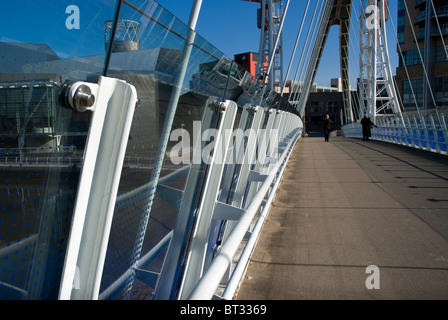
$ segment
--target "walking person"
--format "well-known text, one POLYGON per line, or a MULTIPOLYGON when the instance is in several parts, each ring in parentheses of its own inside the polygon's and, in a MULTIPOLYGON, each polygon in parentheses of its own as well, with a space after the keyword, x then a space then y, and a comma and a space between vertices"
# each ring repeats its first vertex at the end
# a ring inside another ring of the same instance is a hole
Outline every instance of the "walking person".
POLYGON ((371 136, 371 127, 373 126, 377 127, 370 119, 365 113, 363 120, 362 118, 361 122, 363 135, 363 141, 369 141, 369 137, 371 136))
POLYGON ((326 114, 324 121, 324 128, 325 138, 325 142, 329 142, 329 135, 332 129, 332 127, 333 123, 331 119, 330 119, 328 114, 326 114))

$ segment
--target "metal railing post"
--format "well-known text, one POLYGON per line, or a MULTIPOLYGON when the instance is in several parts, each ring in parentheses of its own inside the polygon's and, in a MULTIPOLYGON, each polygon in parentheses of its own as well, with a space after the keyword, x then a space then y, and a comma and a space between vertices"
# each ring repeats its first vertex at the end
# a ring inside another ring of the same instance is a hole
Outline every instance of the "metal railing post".
MULTIPOLYGON (((231 205, 236 208, 241 208, 243 202, 244 192, 246 188, 251 166, 255 161, 259 161, 256 153, 258 145, 257 146, 258 139, 265 115, 264 109, 259 106, 253 107, 248 104, 243 112, 253 114, 253 120, 246 130, 248 130, 246 148, 242 151, 243 157, 240 163, 240 169, 237 177, 234 178, 233 171, 227 172, 225 179, 233 178, 232 181, 237 181, 234 187, 234 191, 231 196, 231 205)), ((236 223, 236 220, 228 219, 225 224, 222 241, 225 241, 236 223)), ((239 148, 244 146, 244 139, 242 139, 240 144, 239 148)), ((222 199, 221 204, 226 203, 226 199, 222 199)), ((228 275, 229 275, 232 264, 228 268, 228 275)), ((228 278, 222 280, 228 281, 228 278)), ((233 162, 230 166, 234 166, 233 162)))
POLYGON ((221 120, 215 138, 215 146, 213 154, 210 161, 207 180, 203 190, 201 202, 197 214, 195 227, 192 236, 191 245, 189 249, 187 261, 180 293, 180 299, 184 299, 188 297, 196 284, 204 272, 204 262, 207 249, 207 245, 209 237, 209 230, 212 219, 213 210, 217 200, 227 151, 229 146, 231 134, 228 132, 232 130, 237 110, 237 106, 235 102, 229 100, 222 104, 223 109, 219 110, 222 114, 221 120))
POLYGON ((98 299, 100 284, 118 188, 127 144, 137 98, 136 89, 122 80, 100 77, 98 89, 88 141, 76 199, 71 230, 61 283, 59 299, 98 299))
POLYGON ((445 146, 445 152, 447 152, 448 154, 448 133, 446 121, 443 113, 442 115, 441 113, 440 117, 440 121, 441 129, 443 134, 445 146))
POLYGON ((429 118, 433 134, 433 136, 435 147, 437 153, 440 153, 441 150, 439 145, 438 138, 437 129, 434 120, 433 116, 430 113, 429 118))
MULTIPOLYGON (((283 172, 282 168, 285 166, 295 144, 301 136, 301 131, 296 129, 294 137, 288 143, 279 159, 266 175, 260 188, 246 209, 242 213, 237 224, 207 270, 200 279, 188 298, 193 300, 200 299, 211 299, 219 283, 231 262, 231 260, 253 221, 254 216, 258 212, 259 208, 266 196, 269 189, 270 195, 275 192, 275 188, 271 188, 275 179, 281 179, 279 173, 283 172)), ((248 260, 240 260, 237 267, 239 271, 248 260)), ((251 237, 258 237, 258 234, 252 234, 249 242, 253 245, 256 238, 251 237)), ((246 259, 249 255, 245 254, 246 259)))

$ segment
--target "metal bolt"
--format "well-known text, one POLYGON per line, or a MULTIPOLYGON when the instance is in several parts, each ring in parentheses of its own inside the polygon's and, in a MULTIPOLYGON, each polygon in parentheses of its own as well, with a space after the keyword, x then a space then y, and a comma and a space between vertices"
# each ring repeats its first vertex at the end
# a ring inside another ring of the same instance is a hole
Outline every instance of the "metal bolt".
POLYGON ((225 113, 224 112, 226 109, 226 104, 224 102, 220 102, 222 103, 219 103, 217 111, 221 113, 225 113))
POLYGON ((92 93, 90 87, 86 85, 82 84, 76 87, 76 82, 68 81, 62 85, 59 94, 59 101, 62 106, 69 109, 81 112, 85 112, 89 108, 93 106, 95 102, 95 97, 92 93), (72 92, 73 89, 76 92, 72 92))
POLYGON ((251 107, 250 107, 248 111, 250 112, 248 113, 255 114, 258 108, 257 106, 253 106, 251 107))
POLYGON ((222 113, 226 110, 226 106, 224 102, 222 102, 214 101, 210 103, 210 107, 216 111, 214 112, 218 112, 222 113))
POLYGON ((75 82, 71 81, 68 81, 63 84, 62 85, 59 91, 59 102, 63 107, 71 109, 68 99, 69 95, 68 92, 70 88, 70 86, 75 82))
POLYGON ((76 91, 73 98, 73 105, 74 109, 80 112, 84 112, 88 108, 93 106, 95 102, 95 97, 91 92, 90 88, 88 86, 84 85, 80 85, 78 89, 76 91))

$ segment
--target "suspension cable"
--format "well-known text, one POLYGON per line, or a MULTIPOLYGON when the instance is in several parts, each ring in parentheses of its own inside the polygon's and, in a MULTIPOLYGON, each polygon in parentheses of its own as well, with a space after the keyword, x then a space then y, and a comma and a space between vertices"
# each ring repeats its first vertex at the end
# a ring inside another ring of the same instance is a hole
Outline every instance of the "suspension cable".
POLYGON ((431 1, 432 9, 433 9, 435 17, 436 22, 438 27, 439 33, 441 37, 441 39, 446 56, 446 60, 448 60, 448 52, 445 43, 443 35, 441 29, 438 19, 438 18, 434 4, 432 0, 431 1))
POLYGON ((421 54, 420 48, 418 46, 418 42, 416 36, 415 31, 413 27, 411 18, 409 12, 408 7, 406 3, 406 1, 403 1, 409 21, 413 35, 415 43, 416 44, 418 53, 421 60, 422 65, 424 74, 426 79, 431 96, 435 107, 435 109, 437 109, 437 105, 434 96, 431 86, 423 58, 421 54))
MULTIPOLYGON (((353 23, 353 21, 350 21, 349 35, 350 39, 349 44, 349 55, 352 54, 355 56, 357 52, 351 39, 353 38, 356 43, 357 48, 359 48, 359 42, 355 30, 355 26, 359 26, 359 21, 358 14, 356 11, 356 7, 354 4, 352 7, 353 14, 348 13, 348 8, 346 8, 347 14, 350 14, 350 16, 355 17, 357 23, 353 23), (350 33, 353 33, 353 36, 350 36, 350 33)), ((353 112, 353 119, 358 118, 359 120, 359 111, 360 105, 359 96, 359 92, 352 94, 350 90, 350 101, 354 103, 351 107, 351 112, 353 112)), ((358 69, 359 71, 359 60, 353 59, 349 59, 349 74, 353 78, 351 79, 356 79, 356 75, 353 70, 358 69), (350 67, 357 62, 356 68, 350 67)), ((346 24, 347 29, 347 21, 346 24)), ((351 85, 351 83, 348 84, 351 85)))
MULTIPOLYGON (((300 85, 300 81, 302 78, 302 74, 305 67, 304 66, 305 62, 307 59, 311 60, 310 50, 311 48, 311 44, 315 42, 317 38, 316 34, 317 26, 319 25, 319 21, 320 17, 319 16, 315 16, 315 14, 318 10, 316 9, 319 7, 320 1, 318 0, 314 11, 313 18, 312 22, 308 31, 307 38, 305 42, 307 49, 302 51, 302 55, 301 60, 302 61, 303 54, 305 51, 305 60, 302 65, 298 65, 301 66, 300 72, 297 85, 297 89, 293 97, 293 101, 297 101, 297 96, 303 91, 303 87, 299 90, 300 85), (314 39, 314 41, 310 41, 308 42, 309 35, 311 35, 311 39, 314 39), (313 19, 317 18, 317 20, 316 21, 313 19)), ((320 8, 323 8, 324 2, 322 2, 322 7, 320 8)), ((296 70, 299 71, 299 68, 296 70)), ((303 80, 302 83, 304 83, 303 80)))
MULTIPOLYGON (((420 110, 413 87, 409 74, 404 56, 399 42, 397 33, 394 26, 393 19, 391 19, 392 28, 394 32, 394 36, 395 36, 397 42, 400 55, 406 74, 411 90, 412 94, 415 104, 417 112, 419 115, 420 117, 420 110)), ((389 16, 391 17, 390 11, 387 7, 389 16)), ((404 108, 404 104, 402 100, 402 104, 404 108)))
MULTIPOLYGON (((271 53, 270 52, 271 58, 271 59, 269 63, 266 75, 264 80, 265 82, 266 83, 269 77, 272 66, 274 62, 275 54, 279 39, 280 39, 283 27, 284 19, 285 19, 289 4, 290 0, 287 0, 286 6, 281 19, 280 26, 280 27, 277 34, 275 43, 271 53)), ((275 78, 274 81, 275 83, 275 78)))
MULTIPOLYGON (((292 93, 294 92, 293 88, 295 86, 297 91, 299 90, 299 83, 297 83, 296 87, 295 82, 297 78, 298 72, 301 66, 304 52, 305 52, 305 48, 304 48, 301 53, 301 57, 300 57, 298 66, 297 67, 294 79, 292 83, 289 96, 288 101, 291 101, 292 93)), ((317 0, 316 6, 315 6, 313 14, 311 23, 308 29, 308 30, 305 42, 305 46, 308 46, 310 33, 311 33, 311 26, 314 25, 314 21, 315 19, 318 6, 319 6, 320 0, 317 0)), ((295 101, 294 98, 292 101, 295 101)))
POLYGON ((307 13, 309 6, 311 0, 308 0, 304 14, 302 17, 302 19, 298 34, 296 40, 295 44, 291 57, 287 71, 287 73, 284 79, 281 92, 281 95, 283 95, 286 83, 287 78, 288 78, 292 63, 295 56, 295 54, 297 47, 301 34, 304 23, 307 13))

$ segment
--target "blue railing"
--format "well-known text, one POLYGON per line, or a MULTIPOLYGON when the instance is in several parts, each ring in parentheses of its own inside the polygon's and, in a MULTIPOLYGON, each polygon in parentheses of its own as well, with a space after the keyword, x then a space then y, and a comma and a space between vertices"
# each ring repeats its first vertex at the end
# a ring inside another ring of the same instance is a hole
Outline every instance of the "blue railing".
MULTIPOLYGON (((435 110, 425 112, 424 114, 415 112, 404 113, 402 116, 392 115, 385 115, 376 117, 375 122, 376 126, 371 129, 372 139, 396 144, 447 155, 448 137, 448 132, 444 113, 447 109, 433 109, 435 110)), ((342 132, 343 136, 348 137, 363 138, 360 122, 343 125, 342 132)))

